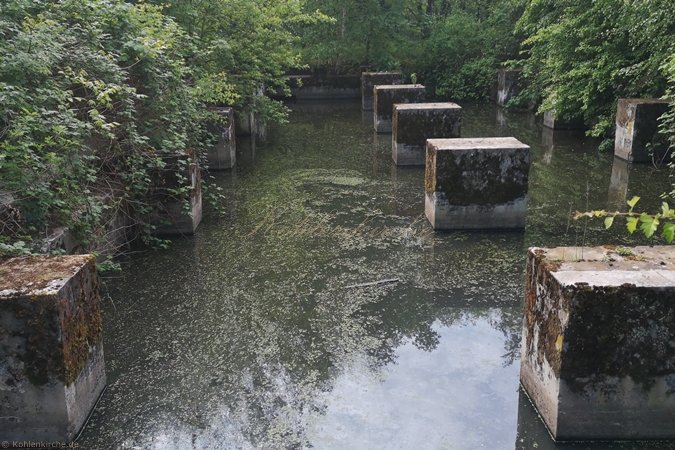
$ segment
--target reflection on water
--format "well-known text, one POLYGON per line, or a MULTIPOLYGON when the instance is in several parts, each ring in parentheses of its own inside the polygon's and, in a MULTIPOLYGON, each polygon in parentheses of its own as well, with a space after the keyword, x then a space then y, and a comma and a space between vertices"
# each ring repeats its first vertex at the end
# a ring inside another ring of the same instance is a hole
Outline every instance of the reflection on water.
MULTIPOLYGON (((569 223, 569 210, 606 205, 612 158, 597 153, 593 142, 579 136, 556 145, 555 159, 542 162, 541 130, 528 117, 485 106, 464 106, 463 136, 515 136, 533 147, 528 223, 525 233, 434 233, 422 216, 424 168, 395 168, 391 158, 391 136, 374 134, 371 122, 356 102, 295 103, 289 125, 271 129, 266 144, 239 140, 236 171, 213 174, 227 194, 227 217, 207 216, 196 236, 176 241, 167 252, 146 252, 132 257, 121 277, 110 282, 110 293, 104 302, 105 342, 109 388, 79 443, 86 449, 388 448, 513 449, 519 442, 518 364, 525 246, 583 243, 632 242, 620 231, 604 231, 600 224, 569 223), (393 279, 395 283, 352 288, 346 286, 393 279)), ((632 170, 629 189, 642 190, 651 171, 632 170)))

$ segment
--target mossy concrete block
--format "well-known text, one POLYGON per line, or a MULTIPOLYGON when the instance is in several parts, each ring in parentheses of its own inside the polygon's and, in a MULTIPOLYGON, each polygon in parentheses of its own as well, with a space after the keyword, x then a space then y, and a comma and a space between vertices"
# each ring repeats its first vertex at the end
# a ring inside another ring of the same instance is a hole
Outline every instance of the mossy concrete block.
POLYGON ((556 130, 580 130, 585 129, 585 125, 582 118, 578 118, 567 121, 561 118, 556 117, 556 111, 545 111, 543 115, 543 126, 549 129, 556 130))
POLYGON ((425 185, 426 192, 425 213, 435 230, 483 229, 523 229, 525 225, 530 157, 530 147, 511 137, 503 138, 477 138, 427 139, 425 185))
POLYGON ((520 94, 521 88, 520 77, 522 70, 512 70, 500 69, 498 73, 496 103, 500 106, 504 106, 514 97, 520 94))
POLYGON ((102 325, 94 255, 71 255, 67 256, 13 258, 0 265, 0 435, 3 440, 59 441, 69 442, 77 435, 106 385, 102 341, 102 325))
POLYGON ((664 100, 656 99, 619 99, 617 106, 615 145, 615 155, 629 162, 642 163, 649 163, 653 161, 672 160, 672 152, 668 152, 668 143, 667 138, 658 132, 659 117, 668 110, 669 102, 664 100))
POLYGON ((416 103, 414 104, 395 104, 393 108, 392 133, 392 156, 396 165, 425 165, 426 140, 433 138, 460 138, 461 126, 461 107, 454 103, 416 103))
POLYGON ((426 96, 425 86, 418 84, 416 85, 378 85, 373 88, 374 96, 374 128, 377 133, 392 133, 393 105, 401 103, 424 103, 426 96))
POLYGON ((155 212, 154 223, 156 227, 154 233, 159 236, 182 235, 193 235, 202 219, 202 207, 201 174, 197 158, 194 149, 188 149, 181 155, 176 155, 164 158, 165 168, 155 175, 153 190, 153 199, 157 201, 158 208, 155 212), (178 193, 174 193, 183 187, 188 188, 178 193), (184 179, 188 180, 188 185, 184 186, 184 179))
POLYGON ((675 248, 669 246, 657 247, 637 247, 625 250, 607 246, 588 248, 531 248, 528 252, 520 380, 556 440, 617 439, 675 439, 675 313, 675 248))
POLYGON ((402 74, 399 72, 363 72, 361 76, 361 87, 362 109, 366 111, 372 111, 374 107, 374 93, 373 88, 378 85, 400 85, 402 82, 402 74))
POLYGON ((215 121, 207 124, 207 130, 216 136, 217 140, 214 146, 210 148, 207 153, 207 161, 210 169, 217 170, 229 169, 235 166, 236 158, 236 151, 234 109, 230 107, 220 107, 211 109, 211 111, 219 116, 219 121, 215 121))

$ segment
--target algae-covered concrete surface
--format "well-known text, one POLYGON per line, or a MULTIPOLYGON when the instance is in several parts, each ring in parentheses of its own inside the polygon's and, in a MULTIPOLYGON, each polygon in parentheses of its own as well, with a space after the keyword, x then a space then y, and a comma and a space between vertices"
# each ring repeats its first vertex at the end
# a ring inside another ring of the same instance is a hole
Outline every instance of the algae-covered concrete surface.
POLYGON ((82 427, 105 385, 101 320, 98 289, 94 256, 24 257, 10 259, 0 264, 0 382, 0 440, 71 441, 82 427))
MULTIPOLYGON (((358 100, 325 103, 301 102, 292 105, 289 125, 271 129, 267 144, 239 145, 236 169, 214 175, 227 197, 226 217, 206 216, 196 236, 175 241, 167 252, 137 253, 125 262, 124 272, 114 275, 102 300, 108 388, 78 444, 90 449, 411 449, 623 449, 666 448, 643 444, 554 444, 533 413, 520 415, 519 391, 520 345, 526 247, 536 245, 572 245, 583 238, 584 222, 569 222, 568 210, 606 203, 613 157, 599 153, 582 134, 555 147, 550 163, 543 163, 540 131, 521 116, 494 106, 463 105, 462 136, 514 136, 531 147, 532 163, 528 196, 528 222, 525 232, 434 233, 424 217, 424 169, 396 167, 391 160, 391 136, 377 135, 372 128, 372 113, 364 113, 358 100), (393 279, 399 281, 349 289, 345 286, 393 279)), ((609 241, 627 245, 639 238, 589 221, 585 241, 592 246, 609 241)), ((667 189, 669 182, 639 166, 629 174, 627 192, 667 189)), ((643 197, 645 208, 657 208, 662 200, 643 197)))
POLYGON ((402 83, 402 74, 399 72, 363 72, 361 78, 361 86, 362 108, 365 111, 372 111, 374 107, 374 93, 373 88, 378 85, 396 85, 402 83))
POLYGON ((427 139, 425 178, 426 197, 425 202, 425 213, 434 229, 440 230, 477 229, 523 229, 525 225, 530 162, 529 155, 530 147, 511 137, 493 138, 437 139, 427 139))
POLYGON ((459 138, 461 133, 461 107, 456 103, 429 103, 397 104, 393 105, 392 134, 392 156, 395 164, 400 166, 425 165, 426 140, 436 138, 459 138))
POLYGON ((395 104, 412 103, 421 103, 425 101, 426 95, 426 88, 422 85, 417 84, 413 85, 378 85, 373 88, 374 96, 374 103, 373 126, 376 132, 381 133, 392 133, 392 128, 393 108, 395 104))
POLYGON ((612 247, 555 248, 551 249, 533 248, 529 250, 522 349, 521 380, 554 436, 563 440, 623 438, 675 439, 675 338, 675 250, 671 247, 650 247, 618 248, 612 247))

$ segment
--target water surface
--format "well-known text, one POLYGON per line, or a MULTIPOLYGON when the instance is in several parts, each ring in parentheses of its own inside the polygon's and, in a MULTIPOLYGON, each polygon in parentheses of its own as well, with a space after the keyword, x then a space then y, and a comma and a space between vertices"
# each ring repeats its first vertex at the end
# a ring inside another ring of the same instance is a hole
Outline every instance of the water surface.
POLYGON ((661 205, 657 194, 668 189, 667 173, 645 166, 630 167, 596 150, 598 142, 578 133, 544 131, 532 115, 509 113, 488 105, 466 105, 463 113, 462 136, 514 136, 533 148, 526 232, 432 232, 424 216, 423 168, 397 168, 391 161, 391 136, 372 132, 372 114, 361 112, 359 101, 293 103, 289 124, 272 128, 266 144, 240 139, 235 170, 212 174, 227 194, 226 216, 208 215, 194 237, 176 240, 168 251, 139 253, 128 259, 120 277, 111 280, 103 304, 108 389, 79 442, 88 449, 475 449, 658 448, 647 444, 553 444, 518 386, 521 310, 526 247, 535 246, 645 243, 619 229, 605 231, 601 221, 571 222, 570 211, 592 209, 625 209, 625 198, 642 194, 647 208, 661 205))

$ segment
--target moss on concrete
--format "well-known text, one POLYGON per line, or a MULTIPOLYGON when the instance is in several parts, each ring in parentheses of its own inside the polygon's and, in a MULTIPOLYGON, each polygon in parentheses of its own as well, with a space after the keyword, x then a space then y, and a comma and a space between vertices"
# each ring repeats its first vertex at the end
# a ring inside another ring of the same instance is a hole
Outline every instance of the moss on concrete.
POLYGON ((529 166, 527 152, 482 151, 478 150, 440 152, 431 145, 427 152, 427 172, 425 182, 426 192, 431 193, 437 191, 443 193, 450 204, 460 206, 473 205, 492 205, 508 203, 524 197, 527 193, 528 186, 529 166))

